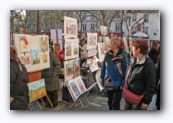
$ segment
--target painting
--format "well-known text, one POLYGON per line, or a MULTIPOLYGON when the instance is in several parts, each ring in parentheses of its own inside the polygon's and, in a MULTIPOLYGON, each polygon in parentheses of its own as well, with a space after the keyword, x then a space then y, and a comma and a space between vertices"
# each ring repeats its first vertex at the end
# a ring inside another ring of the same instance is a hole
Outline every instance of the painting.
POLYGON ((65 38, 77 38, 77 19, 64 16, 64 26, 65 38))
POLYGON ((79 57, 79 40, 74 40, 73 43, 73 55, 74 57, 73 58, 79 57))
POLYGON ((72 50, 73 45, 71 40, 67 40, 66 38, 65 43, 65 60, 71 59, 73 56, 72 57, 72 52, 73 48, 72 50))
POLYGON ((97 71, 99 68, 97 63, 98 61, 96 57, 91 58, 87 59, 87 63, 91 72, 97 71))
POLYGON ((47 54, 43 54, 42 57, 43 63, 47 63, 48 61, 48 55, 47 54))
POLYGON ((110 49, 110 38, 106 36, 107 37, 103 37, 103 42, 105 43, 106 49, 108 52, 110 49))
POLYGON ((64 73, 65 81, 67 81, 73 78, 74 74, 73 64, 74 60, 70 60, 68 61, 64 61, 64 73))
POLYGON ((23 65, 24 64, 25 65, 30 64, 31 59, 30 61, 30 55, 26 55, 24 56, 20 56, 20 59, 23 65))
POLYGON ((41 52, 49 51, 48 50, 49 45, 48 41, 48 37, 40 37, 40 48, 41 52))
POLYGON ((102 62, 103 62, 103 60, 105 56, 105 55, 107 52, 106 45, 103 43, 98 43, 98 51, 99 61, 102 62))
POLYGON ((76 61, 75 59, 73 63, 74 71, 74 77, 76 77, 80 75, 80 62, 78 58, 76 61))
POLYGON ((32 62, 33 66, 35 64, 40 64, 40 59, 39 48, 35 49, 31 49, 31 54, 32 62))
POLYGON ((19 36, 20 46, 20 51, 23 52, 29 52, 30 50, 29 44, 29 40, 28 40, 27 36, 19 36))
POLYGON ((75 79, 71 79, 73 80, 68 81, 68 85, 73 95, 74 99, 74 101, 76 101, 80 95, 81 94, 77 86, 77 82, 76 84, 75 79))
POLYGON ((88 51, 88 57, 96 56, 97 52, 98 51, 94 48, 90 49, 88 51))
POLYGON ((30 102, 32 102, 47 95, 46 92, 45 84, 45 80, 44 79, 40 79, 42 80, 35 81, 31 83, 28 83, 29 90, 29 94, 30 102))
POLYGON ((86 90, 86 88, 82 79, 81 76, 79 76, 75 78, 75 80, 79 89, 80 93, 84 93, 86 90))
POLYGON ((107 27, 105 26, 101 26, 101 35, 103 35, 103 36, 108 34, 107 27))
POLYGON ((92 49, 97 47, 97 33, 87 33, 87 47, 88 51, 90 49, 92 49))

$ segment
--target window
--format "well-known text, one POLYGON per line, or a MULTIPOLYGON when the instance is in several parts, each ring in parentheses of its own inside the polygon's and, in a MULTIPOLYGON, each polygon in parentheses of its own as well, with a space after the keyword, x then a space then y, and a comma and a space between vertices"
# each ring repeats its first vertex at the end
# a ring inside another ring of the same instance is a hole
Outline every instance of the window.
POLYGON ((137 19, 137 14, 135 13, 133 13, 132 17, 132 21, 136 21, 137 19))
POLYGON ((95 25, 93 24, 91 24, 91 31, 94 31, 95 25))
POLYGON ((85 31, 86 31, 86 24, 82 24, 82 30, 85 31))
POLYGON ((144 20, 144 22, 149 22, 149 15, 145 15, 144 20))
POLYGON ((118 23, 115 23, 115 31, 120 31, 120 25, 122 24, 118 23))

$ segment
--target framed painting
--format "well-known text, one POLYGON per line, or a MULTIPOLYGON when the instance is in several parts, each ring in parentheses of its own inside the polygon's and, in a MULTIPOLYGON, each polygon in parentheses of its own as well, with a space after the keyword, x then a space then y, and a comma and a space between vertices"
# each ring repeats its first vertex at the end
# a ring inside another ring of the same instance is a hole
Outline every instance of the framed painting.
POLYGON ((47 95, 46 92, 45 84, 45 80, 44 79, 40 79, 42 80, 35 81, 31 83, 28 83, 29 90, 29 94, 30 102, 32 102, 47 95))
POLYGON ((73 58, 75 58, 79 57, 79 40, 77 39, 76 41, 76 38, 73 42, 73 58))
POLYGON ((81 76, 79 76, 75 78, 75 80, 79 89, 80 93, 84 93, 86 90, 86 88, 82 79, 81 76))
POLYGON ((108 34, 107 27, 105 26, 101 26, 101 35, 103 35, 103 36, 108 34))
POLYGON ((98 51, 99 61, 102 62, 103 62, 105 55, 107 52, 106 45, 103 43, 98 43, 98 51))
POLYGON ((42 57, 43 63, 47 63, 48 61, 48 54, 43 54, 42 57))
POLYGON ((92 72, 97 71, 99 68, 97 63, 97 59, 95 57, 87 59, 87 61, 89 68, 91 71, 92 72))
POLYGON ((74 71, 73 64, 74 60, 70 60, 68 61, 64 61, 64 73, 65 81, 69 81, 67 80, 73 79, 74 75, 74 71))
POLYGON ((79 59, 75 60, 74 60, 73 64, 74 70, 74 77, 80 76, 80 63, 79 59))
POLYGON ((90 49, 92 49, 97 47, 97 33, 87 33, 87 47, 88 51, 90 49))
POLYGON ((77 38, 77 19, 64 16, 64 28, 65 38, 77 38))
POLYGON ((68 83, 69 88, 71 91, 73 95, 74 99, 74 101, 76 101, 80 95, 81 94, 79 90, 76 82, 75 79, 71 79, 73 80, 69 80, 68 83))
POLYGON ((103 37, 103 42, 105 43, 106 49, 108 52, 110 49, 110 38, 106 36, 107 37, 103 37))
POLYGON ((35 49, 31 49, 31 57, 32 59, 31 60, 33 65, 38 64, 40 64, 40 55, 39 48, 35 49))
POLYGON ((73 44, 72 40, 65 39, 65 49, 64 47, 65 51, 65 58, 64 59, 66 60, 74 58, 73 57, 72 52, 73 54, 73 44))
POLYGON ((43 52, 48 51, 49 44, 48 39, 48 37, 40 37, 40 51, 43 52))
POLYGON ((90 49, 88 51, 88 57, 96 56, 97 52, 98 51, 94 48, 90 49))
POLYGON ((20 51, 23 53, 24 52, 29 52, 30 50, 29 41, 27 36, 19 36, 20 47, 20 51))
POLYGON ((23 65, 24 64, 25 65, 30 64, 31 61, 30 56, 31 55, 27 55, 23 56, 20 56, 20 59, 23 65))

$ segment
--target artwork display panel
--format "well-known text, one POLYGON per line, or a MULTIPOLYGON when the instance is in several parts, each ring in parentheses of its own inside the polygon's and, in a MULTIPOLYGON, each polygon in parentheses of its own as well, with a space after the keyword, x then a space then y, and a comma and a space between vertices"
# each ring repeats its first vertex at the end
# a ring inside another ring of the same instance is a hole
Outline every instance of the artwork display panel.
POLYGON ((41 50, 41 39, 48 39, 48 36, 46 35, 38 35, 34 36, 25 34, 15 34, 13 35, 14 39, 14 42, 15 46, 18 50, 17 51, 18 56, 23 64, 24 64, 27 70, 27 72, 31 72, 48 68, 50 67, 49 49, 49 42, 47 42, 48 44, 48 48, 46 43, 46 45, 43 45, 43 50, 41 50), (21 52, 21 42, 20 37, 27 37, 28 42, 29 46, 29 52, 21 52))
POLYGON ((88 50, 92 49, 96 49, 97 45, 97 33, 87 33, 87 48, 88 50))
POLYGON ((65 38, 77 38, 77 19, 64 16, 64 28, 65 38))
POLYGON ((107 35, 108 34, 107 27, 105 26, 101 26, 101 35, 107 35))
POLYGON ((30 103, 31 102, 32 102, 47 95, 46 92, 45 84, 45 80, 43 79, 36 81, 28 84, 29 92, 30 103))

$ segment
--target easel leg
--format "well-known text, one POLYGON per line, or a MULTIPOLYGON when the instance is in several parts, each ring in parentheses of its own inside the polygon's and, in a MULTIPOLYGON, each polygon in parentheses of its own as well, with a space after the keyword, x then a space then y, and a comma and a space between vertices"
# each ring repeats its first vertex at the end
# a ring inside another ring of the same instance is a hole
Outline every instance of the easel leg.
POLYGON ((43 104, 44 105, 45 105, 44 100, 43 102, 42 98, 40 98, 43 104))
POLYGON ((86 101, 87 99, 88 104, 90 104, 90 102, 85 94, 86 101))
POLYGON ((53 105, 48 96, 47 94, 46 97, 49 103, 52 108, 53 109, 54 109, 53 105))
POLYGON ((40 110, 42 110, 42 109, 38 101, 36 99, 36 101, 39 106, 40 110))

